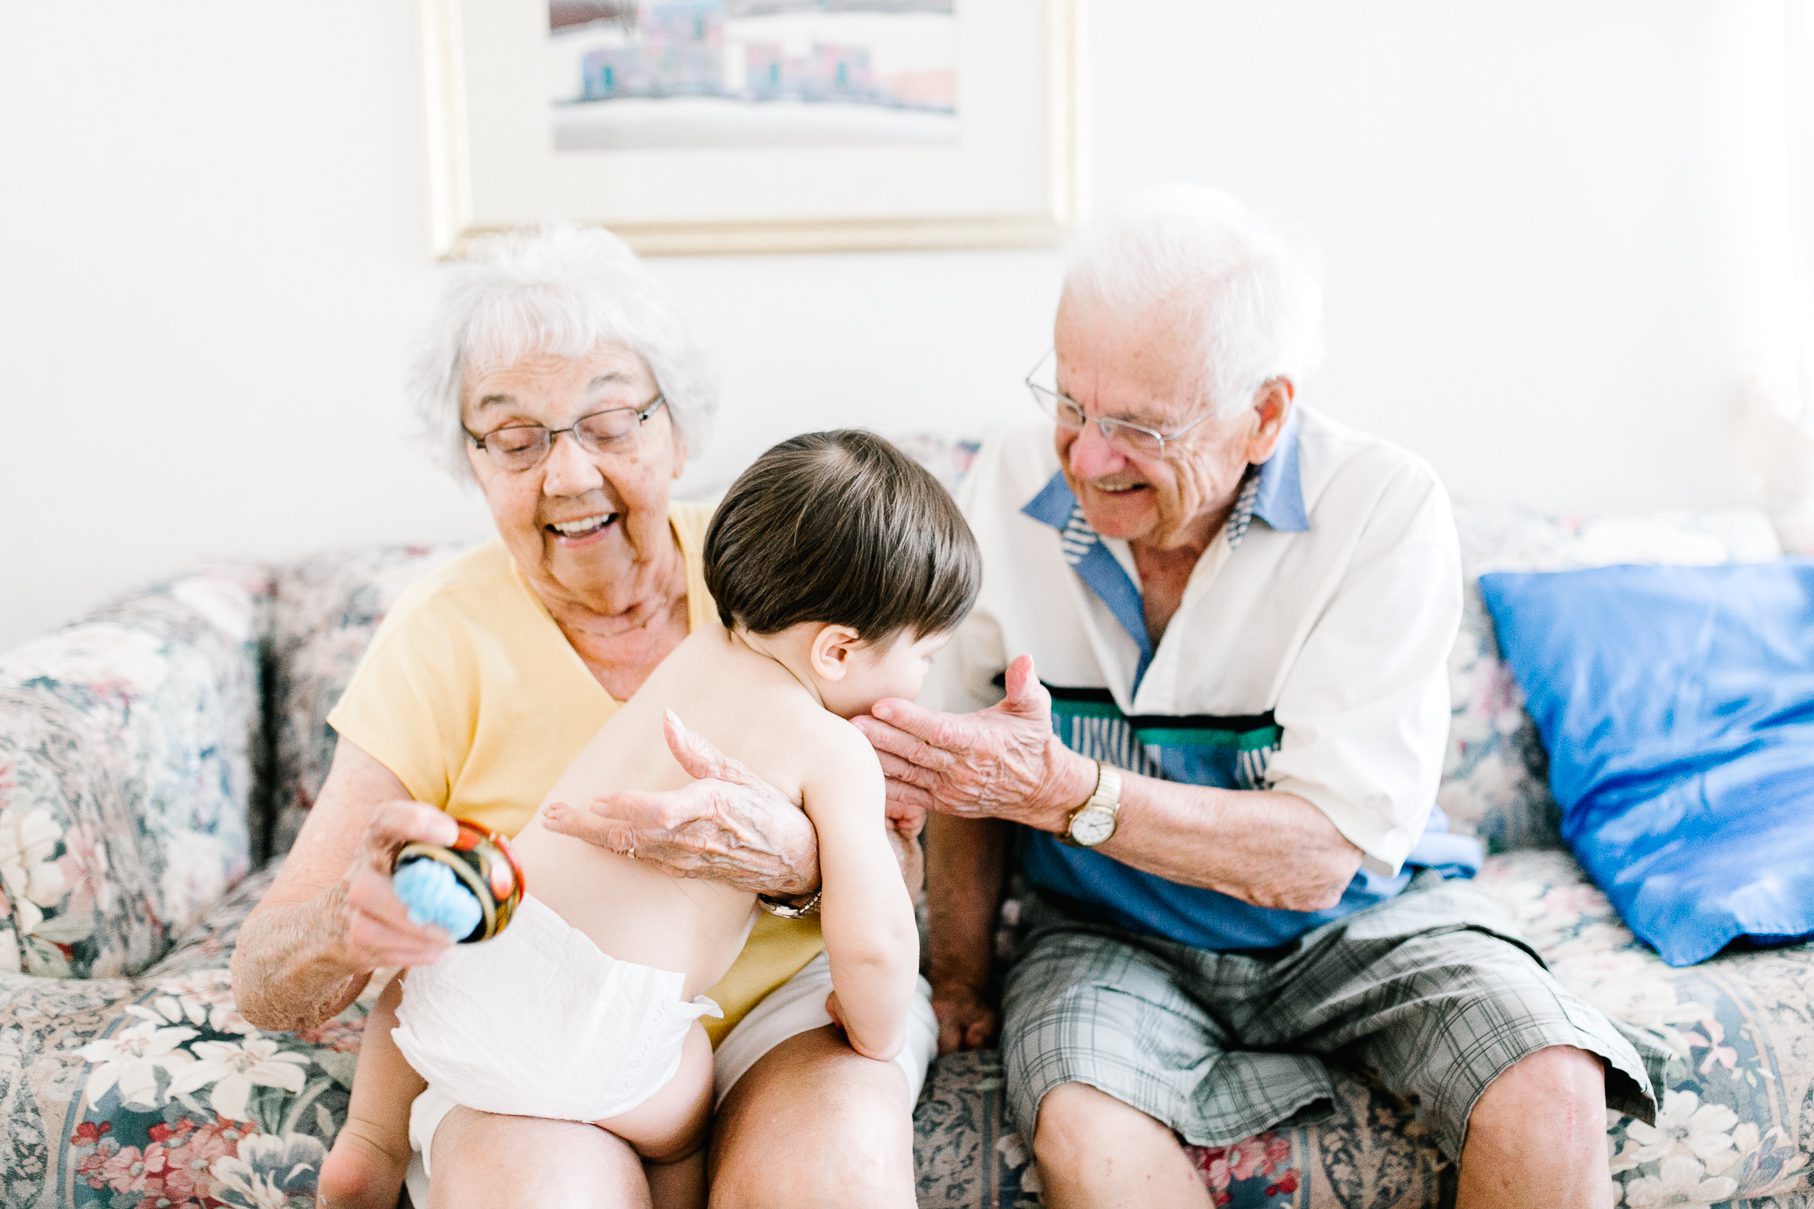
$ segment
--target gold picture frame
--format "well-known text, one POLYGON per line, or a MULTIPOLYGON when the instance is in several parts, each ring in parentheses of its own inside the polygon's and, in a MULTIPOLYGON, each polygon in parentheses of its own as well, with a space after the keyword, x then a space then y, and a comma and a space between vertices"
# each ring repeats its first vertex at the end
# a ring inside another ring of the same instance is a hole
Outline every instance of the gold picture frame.
MULTIPOLYGON (((888 145, 799 145, 639 146, 613 150, 560 148, 554 126, 559 109, 551 97, 549 0, 421 0, 428 149, 429 229, 434 254, 452 256, 475 234, 524 222, 558 219, 607 225, 645 255, 1032 246, 1054 242, 1080 210, 1079 0, 962 0, 951 9, 957 47, 952 131, 946 140, 888 145)), ((641 10, 714 7, 712 0, 642 0, 641 10)), ((747 113, 774 110, 745 103, 747 113)))

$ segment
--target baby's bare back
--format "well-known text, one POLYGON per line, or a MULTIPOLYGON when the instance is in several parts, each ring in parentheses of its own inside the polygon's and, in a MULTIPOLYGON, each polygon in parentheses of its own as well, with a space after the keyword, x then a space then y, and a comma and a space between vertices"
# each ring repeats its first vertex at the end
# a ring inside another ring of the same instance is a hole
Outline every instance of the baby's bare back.
MULTIPOLYGON (((812 736, 835 721, 784 668, 714 628, 693 634, 672 653, 587 745, 546 797, 582 809, 596 796, 614 790, 660 791, 682 787, 691 780, 669 754, 663 734, 664 710, 672 709, 688 726, 798 802, 812 754, 812 736)), ((688 974, 686 994, 697 994, 717 982, 741 949, 754 909, 754 895, 718 882, 673 878, 649 865, 544 828, 539 812, 511 844, 524 872, 527 889, 613 957, 688 974)))

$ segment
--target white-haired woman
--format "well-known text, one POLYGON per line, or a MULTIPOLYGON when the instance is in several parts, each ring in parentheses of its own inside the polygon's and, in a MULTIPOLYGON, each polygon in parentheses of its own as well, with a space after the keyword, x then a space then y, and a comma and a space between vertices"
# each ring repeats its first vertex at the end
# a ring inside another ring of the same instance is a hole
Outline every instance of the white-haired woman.
MULTIPOLYGON (((708 507, 670 500, 670 490, 716 409, 715 385, 689 335, 650 276, 618 239, 603 231, 560 228, 493 238, 454 270, 416 378, 420 409, 490 507, 498 537, 425 577, 389 613, 330 720, 340 739, 326 782, 276 882, 243 926, 233 962, 234 990, 245 1017, 266 1029, 315 1026, 350 1004, 376 969, 434 962, 449 944, 444 930, 413 924, 389 887, 390 860, 406 841, 450 842, 456 815, 511 833, 521 826, 598 727, 695 625, 717 624, 699 564, 708 507)), ((714 1038, 720 1103, 711 1146, 714 1205, 913 1204, 910 1110, 933 1045, 930 1004, 921 1004, 908 1062, 877 1064, 848 1049, 823 1012, 829 982, 816 923, 803 907, 818 886, 816 844, 804 814, 736 766, 677 730, 676 755, 701 781, 670 796, 609 796, 573 820, 574 833, 658 863, 677 875, 716 878, 759 893, 778 913, 761 918, 737 964, 711 995, 726 1011, 714 1038)), ((587 1124, 489 1115, 457 1107, 436 1120, 412 1119, 411 1139, 433 1159, 428 1201, 494 1205, 647 1206, 649 1191, 638 1156, 622 1141, 587 1124)), ((324 1171, 324 1197, 353 1191, 364 1174, 350 1145, 324 1171)), ((426 1184, 419 1164, 410 1177, 419 1204, 426 1184)))

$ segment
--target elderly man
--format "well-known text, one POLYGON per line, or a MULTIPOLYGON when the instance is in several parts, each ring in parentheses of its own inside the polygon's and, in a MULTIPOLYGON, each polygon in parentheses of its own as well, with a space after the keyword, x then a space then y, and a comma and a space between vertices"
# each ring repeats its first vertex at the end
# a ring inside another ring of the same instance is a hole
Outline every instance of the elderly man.
POLYGON ((1010 852, 1030 885, 1020 945, 1005 975, 1000 1024, 1012 1116, 1032 1142, 1048 1205, 1205 1205, 1211 1201, 1179 1144, 1222 1145, 1326 1110, 1332 1093, 1324 1055, 1362 1063, 1417 1106, 1447 1155, 1460 1158, 1459 1206, 1609 1206, 1606 1105, 1651 1119, 1663 1051, 1562 990, 1468 876, 1480 859, 1474 841, 1447 833, 1434 803, 1448 724, 1446 660, 1459 622, 1461 585, 1456 536, 1444 489, 1422 460, 1297 405, 1298 385, 1317 352, 1318 297, 1310 277, 1228 197, 1179 189, 1149 196, 1078 240, 1057 310, 1054 350, 1027 383, 1053 423, 985 448, 965 485, 965 507, 985 554, 984 594, 944 661, 950 714, 888 701, 863 725, 883 755, 896 810, 930 809, 931 973, 944 1050, 992 1039, 991 936, 1010 852))

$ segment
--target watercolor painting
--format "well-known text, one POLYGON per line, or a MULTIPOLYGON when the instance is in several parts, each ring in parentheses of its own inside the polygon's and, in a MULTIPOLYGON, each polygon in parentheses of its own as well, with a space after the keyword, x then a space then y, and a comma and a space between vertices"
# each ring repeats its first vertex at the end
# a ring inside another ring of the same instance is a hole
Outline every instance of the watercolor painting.
POLYGON ((548 73, 554 148, 560 152, 670 148, 928 144, 953 143, 958 137, 958 20, 953 0, 550 0, 548 73))
POLYGON ((644 254, 1046 245, 1056 240, 1081 203, 1077 65, 1081 0, 531 0, 422 0, 430 234, 437 255, 455 254, 478 232, 557 217, 610 226, 644 254))

